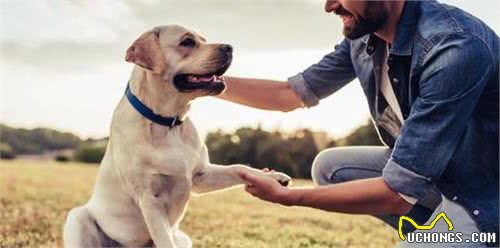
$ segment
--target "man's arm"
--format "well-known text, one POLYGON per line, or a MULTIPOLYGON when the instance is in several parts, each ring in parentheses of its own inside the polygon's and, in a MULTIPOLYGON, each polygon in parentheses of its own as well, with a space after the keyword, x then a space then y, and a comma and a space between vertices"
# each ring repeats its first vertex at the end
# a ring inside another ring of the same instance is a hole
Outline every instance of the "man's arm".
POLYGON ((398 193, 390 188, 381 177, 375 178, 352 181, 328 186, 324 186, 313 188, 286 188, 275 182, 266 178, 258 178, 245 173, 242 177, 247 183, 246 190, 253 195, 264 200, 289 206, 302 206, 315 208, 329 211, 356 214, 389 214, 404 215, 409 212, 413 205, 404 200, 398 193))
POLYGON ((232 77, 224 77, 226 82, 227 88, 219 97, 219 98, 241 104, 256 108, 268 110, 274 110, 288 112, 303 106, 302 101, 292 89, 288 83, 284 81, 280 81, 232 77))
POLYGON ((381 177, 375 178, 352 181, 329 186, 318 187, 309 189, 293 189, 288 191, 288 195, 286 195, 284 204, 311 207, 329 211, 356 214, 370 214, 374 215, 381 214, 390 214, 403 215, 409 212, 413 205, 404 200, 398 193, 390 188, 381 177))
POLYGON ((317 63, 309 67, 301 73, 291 77, 286 81, 280 81, 257 79, 230 77, 226 77, 227 88, 225 92, 218 97, 220 98, 241 104, 257 108, 269 110, 290 111, 300 107, 311 107, 317 105, 320 100, 332 94, 344 86, 355 78, 355 74, 350 55, 350 43, 345 39, 341 44, 336 46, 334 52, 326 55, 317 63))

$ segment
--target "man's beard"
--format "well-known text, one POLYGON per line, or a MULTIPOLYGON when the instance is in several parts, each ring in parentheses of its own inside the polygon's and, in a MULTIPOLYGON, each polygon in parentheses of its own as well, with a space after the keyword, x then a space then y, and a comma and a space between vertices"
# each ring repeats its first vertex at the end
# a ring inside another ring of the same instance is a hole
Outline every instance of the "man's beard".
MULTIPOLYGON (((356 39, 361 37, 367 34, 371 34, 379 29, 386 23, 388 16, 387 12, 382 1, 367 1, 367 5, 365 9, 364 17, 358 16, 357 18, 351 17, 353 18, 353 22, 352 26, 344 26, 343 32, 344 36, 350 39, 356 39)), ((342 10, 346 12, 348 11, 342 10)))

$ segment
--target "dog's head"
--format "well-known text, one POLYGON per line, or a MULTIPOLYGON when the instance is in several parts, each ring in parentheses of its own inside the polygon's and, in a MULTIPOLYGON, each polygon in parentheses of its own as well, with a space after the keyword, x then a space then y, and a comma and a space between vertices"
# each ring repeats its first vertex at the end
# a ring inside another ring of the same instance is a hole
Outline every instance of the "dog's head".
POLYGON ((231 63, 232 57, 232 46, 224 44, 207 43, 205 38, 199 34, 182 27, 174 25, 157 27, 141 35, 130 47, 127 51, 126 57, 126 61, 131 62, 149 71, 154 75, 160 77, 164 83, 171 83, 177 91, 195 96, 220 94, 225 88, 225 84, 221 75, 227 70, 231 63))

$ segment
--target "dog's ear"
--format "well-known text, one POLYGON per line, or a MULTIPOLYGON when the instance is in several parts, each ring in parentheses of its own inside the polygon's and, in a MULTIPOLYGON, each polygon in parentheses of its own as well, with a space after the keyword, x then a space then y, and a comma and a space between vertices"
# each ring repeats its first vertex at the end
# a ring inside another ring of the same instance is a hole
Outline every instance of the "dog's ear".
POLYGON ((159 37, 159 30, 155 29, 142 34, 127 50, 125 60, 129 62, 133 63, 149 70, 156 74, 161 74, 165 71, 166 67, 166 61, 164 55, 161 50, 160 46, 159 37))

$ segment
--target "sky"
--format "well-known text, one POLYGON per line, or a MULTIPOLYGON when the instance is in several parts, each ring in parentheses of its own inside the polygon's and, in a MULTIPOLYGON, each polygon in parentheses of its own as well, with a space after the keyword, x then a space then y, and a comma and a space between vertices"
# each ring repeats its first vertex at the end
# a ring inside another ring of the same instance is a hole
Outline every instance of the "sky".
MULTIPOLYGON (((300 72, 334 49, 334 45, 342 40, 342 25, 339 18, 323 11, 324 1, 318 0, 166 0, 128 0, 0 0, 0 122, 17 127, 33 128, 42 126, 72 132, 85 138, 107 136, 113 110, 122 96, 133 65, 124 61, 125 52, 129 45, 143 32, 155 26, 169 24, 178 24, 192 28, 204 34, 210 42, 232 43, 234 50, 233 63, 226 75, 283 80, 300 72)), ((202 135, 219 128, 230 132, 242 126, 261 126, 267 130, 281 129, 289 131, 299 128, 306 128, 326 132, 333 137, 342 137, 369 119, 367 103, 357 80, 325 99, 317 107, 296 110, 288 113, 258 110, 210 97, 196 99, 189 114, 202 135)), ((442 2, 457 6, 480 18, 499 33, 500 29, 500 0, 443 0, 442 2)))

